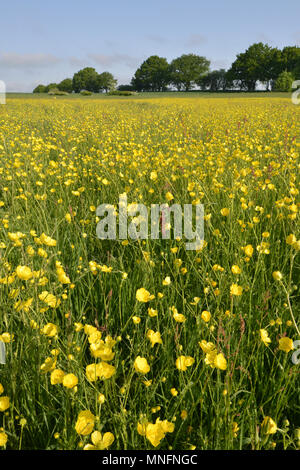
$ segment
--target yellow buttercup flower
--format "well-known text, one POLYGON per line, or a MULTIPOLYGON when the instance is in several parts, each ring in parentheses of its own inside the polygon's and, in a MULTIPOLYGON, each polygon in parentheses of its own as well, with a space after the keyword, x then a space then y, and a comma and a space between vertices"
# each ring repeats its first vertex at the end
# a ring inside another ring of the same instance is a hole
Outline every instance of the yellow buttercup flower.
POLYGON ((136 298, 139 302, 143 302, 146 303, 154 298, 154 296, 150 294, 151 293, 144 288, 141 288, 136 291, 136 298))
POLYGON ((52 247, 56 246, 57 243, 56 240, 55 240, 48 236, 44 233, 43 232, 39 238, 42 244, 44 244, 48 246, 52 247))
POLYGON ((287 236, 286 239, 286 243, 290 245, 294 245, 296 243, 297 239, 295 235, 293 234, 291 234, 287 236))
POLYGON ((23 266, 18 266, 16 269, 16 273, 19 279, 24 280, 30 280, 33 276, 33 274, 30 268, 31 267, 23 266))
POLYGON ((235 274, 240 274, 241 272, 241 268, 237 265, 233 265, 231 269, 232 273, 235 274))
POLYGON ((44 373, 46 373, 55 369, 57 360, 56 357, 52 358, 53 357, 47 357, 42 365, 40 366, 40 370, 44 373))
POLYGON ((287 353, 294 349, 293 342, 293 340, 287 337, 283 337, 279 339, 279 350, 283 351, 287 353))
POLYGON ((182 356, 184 355, 180 356, 176 359, 176 363, 175 364, 178 370, 185 371, 186 371, 188 367, 192 366, 194 364, 195 360, 193 357, 189 356, 182 356))
POLYGON ((61 282, 63 284, 70 284, 70 279, 66 274, 63 268, 60 264, 57 264, 56 270, 59 282, 61 282))
POLYGON ((49 337, 54 337, 56 336, 58 332, 58 328, 55 324, 51 323, 48 323, 43 327, 42 332, 43 334, 49 337))
POLYGON ((186 321, 186 317, 182 314, 181 314, 176 311, 178 310, 174 311, 173 316, 174 320, 179 323, 184 323, 186 321))
POLYGON ((260 337, 262 342, 263 342, 267 347, 270 342, 271 344, 271 339, 269 338, 267 330, 263 329, 258 330, 260 331, 260 337))
POLYGON ((102 404, 104 403, 106 399, 104 394, 100 393, 98 396, 98 403, 102 404))
POLYGON ((91 440, 93 444, 87 444, 84 448, 84 450, 102 450, 107 449, 111 446, 114 441, 114 436, 111 432, 107 432, 102 435, 99 431, 94 431, 91 435, 91 440))
POLYGON ((225 217, 229 215, 230 211, 228 208, 222 208, 220 212, 222 216, 226 216, 225 217))
POLYGON ((71 213, 67 213, 65 216, 65 220, 69 223, 71 223, 72 219, 71 215, 69 214, 71 213))
POLYGON ((160 332, 155 332, 152 330, 148 330, 147 333, 147 337, 151 343, 152 348, 155 344, 162 344, 162 341, 160 332))
POLYGON ((174 199, 174 197, 172 193, 171 192, 167 192, 166 195, 167 202, 168 201, 170 201, 174 199))
POLYGON ((158 311, 152 308, 148 308, 148 314, 150 317, 154 317, 157 316, 158 312, 158 311))
POLYGON ((233 437, 236 438, 237 436, 237 432, 238 434, 239 428, 238 423, 234 421, 232 424, 232 429, 233 437))
POLYGON ((6 446, 8 440, 8 436, 7 435, 4 431, 0 431, 0 447, 2 447, 6 446))
POLYGON ((5 332, 0 335, 0 341, 1 341, 5 343, 9 343, 13 340, 14 336, 13 334, 11 335, 10 333, 6 332, 5 332))
POLYGON ((215 350, 216 348, 216 347, 212 342, 208 342, 205 340, 203 340, 198 343, 201 348, 205 354, 209 353, 215 350))
POLYGON ((241 296, 243 291, 243 288, 237 284, 233 283, 230 288, 230 294, 234 296, 241 296))
POLYGON ((64 375, 65 377, 65 372, 59 369, 55 369, 51 372, 50 379, 52 385, 59 384, 61 384, 63 381, 64 375))
POLYGON ((278 281, 282 279, 283 277, 282 273, 279 271, 274 271, 272 274, 273 278, 278 281))
POLYGON ((59 306, 61 302, 57 297, 47 291, 43 291, 40 295, 39 293, 39 299, 43 301, 50 307, 55 308, 59 306))
POLYGON ((75 426, 75 429, 78 434, 85 436, 91 433, 93 430, 95 422, 95 416, 88 410, 84 410, 79 413, 75 426))
POLYGON ((145 423, 138 423, 137 430, 139 434, 146 437, 155 448, 160 444, 161 440, 165 437, 166 433, 172 433, 174 430, 174 424, 167 421, 168 420, 161 421, 158 417, 155 423, 143 422, 145 423))
POLYGON ((116 372, 116 371, 115 367, 111 365, 104 361, 101 362, 96 364, 91 364, 86 367, 86 375, 88 379, 92 382, 98 380, 98 379, 105 380, 106 380, 112 377, 116 372))
POLYGON ((168 275, 162 282, 163 286, 167 286, 171 284, 171 279, 168 275))
POLYGON ((98 379, 97 370, 97 365, 95 364, 90 364, 86 366, 86 376, 89 381, 93 382, 97 380, 98 379))
POLYGON ((150 367, 147 361, 147 359, 140 356, 139 356, 135 359, 134 364, 134 366, 135 370, 139 373, 146 374, 150 371, 150 367))
POLYGON ((62 381, 63 386, 70 389, 75 388, 78 383, 78 378, 72 373, 68 373, 70 374, 65 374, 62 381))
POLYGON ((217 349, 212 349, 212 350, 206 353, 206 356, 204 362, 208 365, 213 368, 217 368, 221 370, 226 370, 227 368, 227 362, 223 354, 221 353, 217 353, 217 349))
POLYGON ((98 377, 102 380, 106 380, 112 377, 116 372, 116 368, 112 365, 104 361, 103 361, 98 364, 97 365, 97 373, 98 377))
POLYGON ((0 396, 0 411, 3 412, 7 410, 10 406, 10 400, 8 396, 0 396))
POLYGON ((151 171, 150 175, 150 179, 154 181, 157 179, 157 172, 155 171, 151 171))
POLYGON ((221 370, 226 370, 227 368, 227 362, 223 354, 222 353, 218 353, 220 354, 217 354, 214 360, 214 363, 213 363, 215 367, 221 370))
POLYGON ((210 312, 206 311, 204 311, 201 313, 201 317, 205 322, 209 322, 211 318, 211 316, 210 312))
POLYGON ((250 245, 246 245, 244 248, 244 251, 247 257, 248 256, 250 258, 252 257, 253 253, 254 250, 252 245, 248 244, 250 245))
POLYGON ((268 416, 266 416, 262 422, 261 425, 262 430, 263 434, 269 435, 270 434, 275 434, 277 431, 277 425, 275 421, 272 418, 268 416))
POLYGON ((185 420, 187 418, 188 414, 187 410, 182 410, 181 415, 180 415, 182 420, 185 420))

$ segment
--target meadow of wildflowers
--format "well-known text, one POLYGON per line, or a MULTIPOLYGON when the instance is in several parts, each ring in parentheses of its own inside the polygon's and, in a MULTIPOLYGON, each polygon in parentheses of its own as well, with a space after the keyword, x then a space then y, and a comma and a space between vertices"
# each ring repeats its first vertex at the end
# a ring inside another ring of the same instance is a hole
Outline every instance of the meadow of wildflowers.
POLYGON ((300 355, 295 345, 299 337, 299 155, 300 106, 293 105, 289 98, 267 97, 124 99, 9 99, 0 110, 0 339, 5 346, 5 363, 0 365, 0 448, 5 449, 296 449, 300 446, 299 370, 300 355), (98 204, 108 203, 117 208, 119 195, 126 193, 129 204, 143 203, 149 208, 153 203, 204 204, 204 246, 196 251, 186 251, 184 239, 98 240, 96 233, 98 204))

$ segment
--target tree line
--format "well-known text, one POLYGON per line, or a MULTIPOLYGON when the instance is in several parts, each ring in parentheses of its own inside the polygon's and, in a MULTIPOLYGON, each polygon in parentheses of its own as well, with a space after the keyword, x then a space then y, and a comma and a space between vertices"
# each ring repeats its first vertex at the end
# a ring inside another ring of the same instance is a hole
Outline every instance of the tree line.
POLYGON ((103 91, 107 92, 115 88, 117 84, 117 81, 110 72, 104 72, 100 74, 92 67, 87 67, 75 73, 72 79, 71 78, 67 78, 63 80, 59 83, 51 83, 47 85, 38 85, 33 91, 33 93, 48 93, 52 90, 57 90, 61 92, 67 93, 71 93, 73 92, 78 93, 82 91, 88 91, 94 93, 98 93, 103 91))
MULTIPOLYGON (((281 50, 260 42, 253 44, 244 52, 237 55, 235 60, 229 69, 210 70, 210 62, 206 57, 193 54, 184 54, 168 63, 166 58, 153 55, 146 59, 135 72, 130 84, 118 86, 119 91, 150 91, 157 92, 175 88, 179 91, 189 91, 196 88, 205 91, 228 91, 232 90, 249 91, 255 91, 259 82, 268 91, 276 90, 281 91, 290 91, 294 80, 300 79, 300 46, 286 46, 281 50)), ((73 92, 77 93, 84 90, 95 93, 113 91, 116 87, 117 81, 110 72, 104 72, 99 75, 93 67, 87 67, 74 74, 73 78, 67 78, 58 84, 52 83, 48 85, 38 85, 33 92, 48 92, 53 88, 69 93, 73 92)))

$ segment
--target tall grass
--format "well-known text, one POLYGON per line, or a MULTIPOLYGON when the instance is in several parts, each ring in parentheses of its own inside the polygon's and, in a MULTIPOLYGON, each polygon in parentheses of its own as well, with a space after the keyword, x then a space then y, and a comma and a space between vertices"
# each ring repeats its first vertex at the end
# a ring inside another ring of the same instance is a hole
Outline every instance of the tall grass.
POLYGON ((197 98, 134 99, 101 101, 90 99, 12 99, 0 108, 0 301, 0 339, 5 340, 7 360, 0 368, 1 397, 8 396, 10 407, 0 412, 3 449, 80 449, 91 443, 91 431, 112 432, 111 449, 153 449, 155 440, 145 430, 148 423, 166 419, 170 430, 160 437, 161 427, 154 428, 157 449, 296 449, 299 444, 299 366, 292 361, 294 350, 279 341, 285 337, 293 341, 299 340, 299 287, 299 108, 285 98, 197 98), (126 192, 130 203, 165 203, 167 192, 175 197, 168 204, 205 204, 205 245, 200 251, 186 251, 184 240, 102 240, 96 237, 96 207, 103 203, 113 204, 118 209, 119 195, 126 192), (116 368, 111 378, 91 381, 86 372, 87 365, 104 362, 116 368), (107 341, 109 356, 93 357, 90 346, 100 341, 92 338, 93 326, 107 341), (78 433, 77 420, 81 410, 89 410, 96 419, 90 433, 78 433), (62 383, 51 384, 51 373, 57 369, 76 376, 78 383, 69 388, 62 383), (199 345, 205 339, 225 360, 227 366, 219 368, 199 345), (133 365, 138 356, 146 358, 151 370, 146 373, 138 373, 133 365), (193 363, 184 370, 179 370, 175 360, 181 356, 193 358, 193 363), (145 303, 137 300, 136 293, 142 287, 155 297, 145 303), (152 346, 147 334, 150 330, 161 333, 162 342, 152 346), (43 290, 55 296, 57 304, 48 305, 41 297, 43 290), (61 282, 57 269, 58 260, 70 282, 61 282), (17 267, 29 267, 32 274, 22 276, 17 267), (44 371, 47 358, 56 359, 49 371, 44 371), (262 424, 266 417, 272 418, 277 428, 262 424), (263 342, 260 329, 267 332, 271 342, 263 342), (50 244, 42 233, 57 241, 50 244), (211 314, 209 321, 205 321, 204 311, 211 314), (184 318, 175 315, 175 308, 184 318), (162 282, 169 276, 171 283, 162 282))

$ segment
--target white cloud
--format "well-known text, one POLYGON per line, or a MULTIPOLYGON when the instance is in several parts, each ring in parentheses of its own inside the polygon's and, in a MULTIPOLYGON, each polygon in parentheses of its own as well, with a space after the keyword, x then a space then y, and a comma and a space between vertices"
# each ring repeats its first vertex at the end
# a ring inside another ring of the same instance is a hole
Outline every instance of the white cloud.
POLYGON ((88 57, 96 63, 104 67, 110 67, 110 66, 122 64, 126 66, 131 69, 135 68, 140 64, 141 60, 141 59, 125 54, 122 54, 116 53, 114 54, 109 54, 111 55, 103 54, 89 54, 88 57))
POLYGON ((23 68, 21 69, 30 68, 45 67, 52 66, 59 63, 63 60, 51 54, 25 54, 9 53, 5 53, 0 56, 0 66, 7 68, 23 68))
POLYGON ((200 34, 192 34, 188 39, 185 44, 185 46, 190 47, 196 47, 201 45, 205 43, 206 41, 206 37, 200 34))
POLYGON ((27 82, 17 81, 13 81, 10 80, 6 81, 6 91, 9 92, 32 92, 32 90, 40 83, 36 81, 28 83, 27 82))
POLYGON ((168 41, 167 40, 165 37, 158 35, 153 34, 149 35, 145 38, 147 39, 158 44, 164 44, 168 41))

